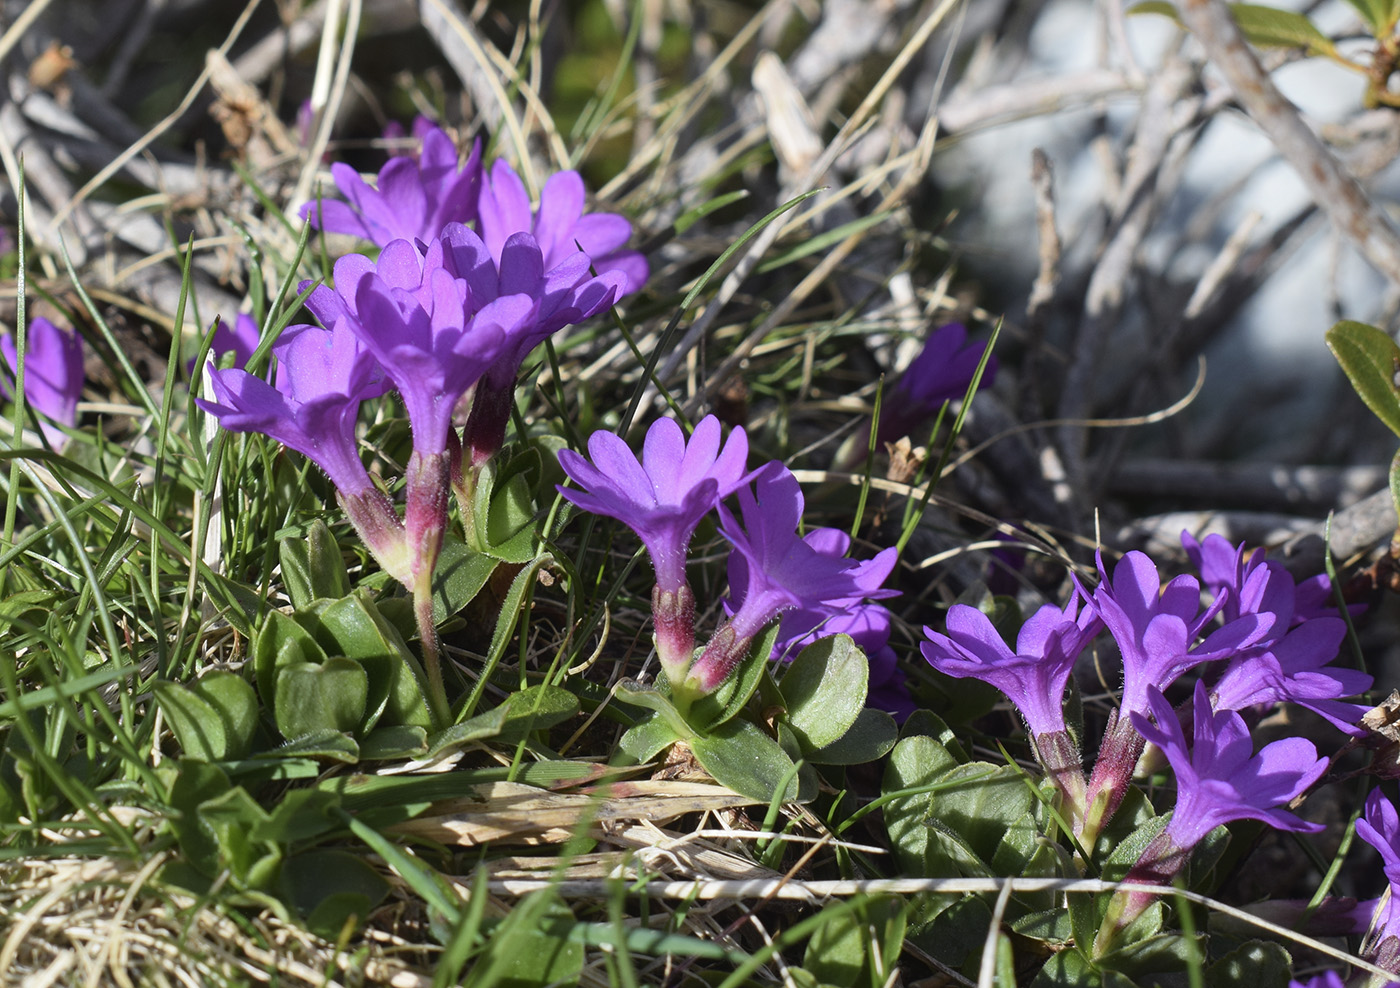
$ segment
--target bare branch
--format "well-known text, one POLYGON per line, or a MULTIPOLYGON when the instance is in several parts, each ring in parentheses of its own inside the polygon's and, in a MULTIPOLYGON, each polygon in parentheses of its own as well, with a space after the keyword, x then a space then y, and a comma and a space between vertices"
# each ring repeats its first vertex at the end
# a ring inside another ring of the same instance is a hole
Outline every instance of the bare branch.
POLYGON ((1400 284, 1400 234, 1382 211, 1376 207, 1355 179, 1300 117, 1294 106, 1279 92, 1251 50, 1223 3, 1218 0, 1182 0, 1178 8, 1183 22, 1224 75, 1239 102, 1301 178, 1314 200, 1375 268, 1393 283, 1400 284))

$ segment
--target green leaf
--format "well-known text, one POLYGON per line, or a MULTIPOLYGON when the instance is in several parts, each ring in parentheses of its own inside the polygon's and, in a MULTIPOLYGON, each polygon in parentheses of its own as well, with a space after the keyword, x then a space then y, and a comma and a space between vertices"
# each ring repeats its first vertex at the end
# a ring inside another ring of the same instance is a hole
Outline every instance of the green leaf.
POLYGON ((1204 982, 1214 988, 1288 988, 1292 959, 1288 951, 1280 944, 1256 940, 1244 943, 1208 967, 1204 973, 1204 982))
POLYGON ((1251 43, 1265 47, 1306 48, 1309 54, 1331 56, 1336 54, 1335 44, 1302 14, 1269 6, 1241 3, 1228 5, 1241 31, 1251 43))
MULTIPOLYGON (((780 719, 776 724, 778 745, 797 767, 798 794, 797 801, 805 803, 814 800, 819 793, 820 783, 815 767, 804 759, 801 745, 789 726, 780 719)), ((777 844, 770 846, 775 862, 781 853, 777 844)))
POLYGON ((577 984, 583 968, 584 944, 565 933, 575 924, 573 914, 552 890, 530 894, 518 901, 507 917, 495 930, 482 954, 472 965, 462 984, 463 988, 535 988, 539 986, 577 984))
POLYGON ((426 729, 419 725, 395 725, 391 726, 381 726, 368 733, 360 742, 360 759, 365 760, 396 760, 422 757, 428 750, 426 729))
POLYGON ((168 774, 169 784, 165 799, 174 812, 169 822, 183 855, 193 868, 205 876, 216 875, 220 867, 218 842, 213 832, 199 816, 200 805, 228 791, 230 787, 229 777, 216 766, 185 758, 169 763, 162 767, 162 775, 168 774))
POLYGON ((1357 11, 1370 29, 1373 37, 1380 41, 1387 39, 1392 32, 1400 15, 1400 3, 1395 0, 1347 0, 1357 11))
POLYGON ((281 895, 307 918, 311 932, 335 942, 353 916, 356 929, 390 891, 386 880, 359 855, 340 850, 318 849, 291 856, 283 865, 280 882, 281 895))
POLYGON ((1057 950, 1066 947, 1074 938, 1070 915, 1066 909, 1054 908, 1047 910, 1031 913, 1018 918, 1010 924, 1012 930, 1021 936, 1044 943, 1057 950))
POLYGON ((337 599, 315 613, 315 617, 309 619, 318 641, 323 647, 327 655, 337 655, 355 659, 384 656, 397 660, 411 658, 412 654, 403 639, 390 622, 381 615, 367 591, 361 590, 352 595, 337 599))
POLYGON ((533 528, 534 510, 530 489, 525 476, 516 472, 503 486, 499 485, 491 501, 487 527, 488 553, 496 558, 508 563, 523 563, 533 558, 535 535, 533 528))
POLYGON ((693 737, 696 733, 685 719, 675 707, 669 696, 656 687, 630 680, 621 680, 614 693, 616 699, 623 703, 644 708, 652 711, 666 722, 673 735, 672 740, 693 737))
POLYGON ((567 690, 553 686, 540 684, 510 695, 498 709, 505 709, 505 719, 499 735, 504 741, 514 741, 533 731, 544 730, 566 721, 576 716, 579 709, 578 696, 567 690))
POLYGON ((619 741, 616 751, 625 758, 625 764, 641 764, 649 761, 680 738, 671 723, 658 713, 652 712, 625 732, 619 741))
POLYGON ((257 635, 253 645, 253 663, 258 692, 266 706, 271 707, 275 701, 276 674, 279 667, 299 662, 325 663, 327 655, 308 630, 291 617, 278 611, 270 611, 257 635))
POLYGON ((331 811, 340 802, 336 794, 321 790, 303 788, 289 790, 263 819, 254 825, 250 832, 251 839, 281 844, 304 841, 317 837, 339 826, 331 811))
POLYGON ((285 537, 278 544, 279 559, 284 589, 295 610, 302 610, 310 606, 316 598, 311 573, 310 550, 309 543, 303 539, 292 537, 285 537))
POLYGON ((343 732, 330 729, 323 729, 290 739, 283 745, 272 751, 257 756, 267 758, 324 758, 352 764, 359 760, 359 747, 353 737, 343 732))
POLYGON ((259 825, 267 823, 268 815, 243 787, 235 786, 201 803, 197 811, 201 823, 215 837, 221 865, 231 872, 240 885, 251 888, 267 888, 267 883, 273 879, 281 857, 280 849, 252 837, 259 825))
MULTIPOLYGON (((951 877, 957 874, 941 842, 935 840, 925 822, 930 815, 933 793, 917 792, 906 796, 894 796, 885 804, 884 813, 887 830, 902 874, 920 878, 951 877)), ((916 735, 900 740, 892 751, 886 767, 882 789, 888 795, 933 784, 959 764, 943 745, 931 737, 916 735)))
POLYGON ((689 741, 696 759, 716 781, 737 793, 768 802, 777 797, 783 802, 796 801, 800 796, 796 767, 777 742, 747 720, 735 719, 726 722, 709 734, 696 736, 689 741), (780 797, 778 788, 784 786, 780 797))
POLYGON ((1389 473, 1388 481, 1393 503, 1397 512, 1397 518, 1400 518, 1400 452, 1397 452, 1392 461, 1389 473))
POLYGON ((187 756, 204 761, 219 761, 243 758, 249 753, 257 726, 258 704, 252 687, 238 675, 224 671, 217 671, 207 675, 188 688, 169 682, 156 683, 153 688, 156 699, 187 756))
POLYGON ((1386 333, 1368 325, 1341 320, 1326 333, 1327 344, 1366 406, 1388 427, 1400 437, 1400 390, 1395 386, 1400 369, 1400 349, 1386 333))
MULTIPOLYGON (((1164 933, 1145 937, 1096 959, 1099 967, 1121 973, 1135 979, 1147 974, 1160 974, 1187 970, 1192 960, 1205 955, 1205 939, 1203 935, 1189 938, 1177 933, 1164 933)), ((1130 935, 1137 922, 1125 932, 1130 935)))
POLYGON ((222 617, 242 635, 251 637, 255 617, 267 607, 266 602, 255 588, 212 572, 202 572, 201 581, 205 592, 222 617))
POLYGON ((869 668, 866 656, 846 634, 825 637, 805 647, 787 668, 778 685, 787 706, 786 720, 807 752, 827 747, 843 737, 856 721, 864 707, 868 688, 869 668))
POLYGON ((275 688, 274 719, 283 736, 290 739, 322 731, 354 733, 365 716, 368 691, 368 678, 364 667, 352 659, 336 656, 319 665, 308 663, 294 663, 281 668, 278 673, 275 688))
POLYGON ((808 760, 816 765, 856 765, 870 763, 884 756, 894 747, 898 738, 898 726, 891 715, 884 711, 865 706, 859 713, 855 721, 843 736, 831 744, 808 754, 808 760))
POLYGON ((410 724, 428 728, 431 721, 422 684, 424 677, 419 666, 399 632, 381 613, 366 591, 361 590, 351 596, 335 600, 308 617, 327 653, 355 659, 364 669, 367 677, 366 710, 361 730, 371 730, 383 715, 389 725, 410 724))
POLYGON ((820 924, 808 942, 802 965, 825 984, 843 986, 885 984, 899 956, 905 929, 905 911, 903 901, 893 897, 877 897, 860 904, 856 909, 835 911, 831 919, 820 924))
POLYGON ((495 557, 468 548, 461 540, 449 535, 444 540, 433 576, 434 620, 440 623, 458 614, 470 604, 489 580, 499 563, 495 557))
POLYGON ((471 742, 495 737, 501 733, 508 712, 503 706, 491 710, 455 724, 432 736, 429 740, 428 758, 433 759, 449 749, 458 747, 471 742))
POLYGON ((1031 988, 1101 988, 1103 983, 1100 975, 1085 958, 1076 951, 1064 950, 1052 954, 1031 983, 1031 988))
POLYGON ((318 518, 312 524, 306 538, 308 553, 308 577, 313 598, 339 599, 350 594, 351 586, 339 545, 325 522, 318 518))
POLYGON ((1018 826, 1025 828, 1031 808, 1036 804, 1035 796, 1028 788, 1017 770, 1009 766, 994 766, 989 763, 972 762, 951 770, 939 780, 952 785, 935 793, 931 806, 931 816, 937 825, 961 836, 983 862, 990 862, 1007 833, 1018 826))
MULTIPOLYGON (((1305 48, 1310 54, 1333 56, 1337 54, 1334 43, 1302 14, 1269 6, 1243 3, 1227 4, 1242 34, 1253 44, 1266 47, 1305 48)), ((1127 9, 1128 14, 1154 13, 1164 15, 1181 24, 1174 5, 1166 0, 1145 0, 1127 9)))

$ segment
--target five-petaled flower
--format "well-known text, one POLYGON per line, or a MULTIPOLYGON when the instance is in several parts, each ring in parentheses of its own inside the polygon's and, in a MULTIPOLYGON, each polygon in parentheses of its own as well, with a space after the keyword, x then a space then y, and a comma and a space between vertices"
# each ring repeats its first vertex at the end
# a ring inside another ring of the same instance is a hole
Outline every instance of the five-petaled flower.
POLYGON ((636 531, 650 557, 657 581, 652 596, 658 653, 668 678, 678 683, 690 664, 694 645, 694 599, 686 579, 686 559, 691 536, 703 517, 747 480, 748 441, 743 428, 734 429, 722 446, 720 421, 712 415, 702 419, 687 442, 678 423, 668 418, 659 419, 648 429, 640 463, 622 439, 604 430, 595 431, 587 442, 592 462, 569 450, 560 450, 558 461, 572 481, 583 489, 557 488, 566 499, 586 511, 621 521, 636 531))
POLYGON ((745 558, 745 585, 730 587, 735 609, 728 621, 718 630, 691 667, 685 685, 696 694, 708 693, 718 687, 747 653, 752 640, 770 620, 789 609, 815 606, 824 602, 889 597, 897 591, 879 589, 893 566, 898 551, 891 546, 865 563, 825 554, 796 532, 804 507, 800 486, 790 470, 775 461, 758 470, 752 488, 746 485, 738 489, 743 525, 721 504, 719 508, 722 533, 745 558))
POLYGON ((947 635, 925 628, 929 640, 921 645, 921 651, 932 666, 948 676, 975 678, 995 686, 1010 699, 1024 718, 1039 760, 1058 789, 1074 830, 1080 830, 1086 809, 1082 756, 1066 724, 1063 711, 1064 693, 1077 658, 1103 625, 1092 607, 1080 608, 1078 589, 1064 608, 1046 603, 1021 626, 1014 652, 1006 645, 986 615, 968 604, 951 606, 946 619, 947 635))
MULTIPOLYGON (((1132 883, 1168 885, 1186 864, 1194 848, 1216 827, 1238 820, 1255 819, 1285 831, 1318 832, 1324 828, 1281 808, 1312 786, 1327 771, 1327 758, 1320 758, 1313 743, 1295 736, 1270 743, 1255 754, 1249 730, 1238 712, 1212 709, 1206 685, 1198 680, 1193 697, 1193 743, 1188 746, 1178 715, 1157 688, 1148 689, 1147 705, 1155 724, 1138 710, 1129 714, 1138 732, 1161 749, 1173 769, 1177 783, 1177 802, 1166 827, 1148 844, 1122 881, 1132 883)), ((1148 892, 1122 891, 1115 895, 1095 944, 1095 954, 1102 954, 1116 933, 1131 923, 1155 898, 1148 892)))

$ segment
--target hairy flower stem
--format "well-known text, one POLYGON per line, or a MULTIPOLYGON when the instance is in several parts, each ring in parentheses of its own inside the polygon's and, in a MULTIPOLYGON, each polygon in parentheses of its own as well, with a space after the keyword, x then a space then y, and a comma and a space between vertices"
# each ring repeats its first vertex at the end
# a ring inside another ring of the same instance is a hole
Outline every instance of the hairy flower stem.
POLYGON ((1081 832, 1088 809, 1081 753, 1068 730, 1057 730, 1034 736, 1034 744, 1037 755, 1044 769, 1060 794, 1062 808, 1074 833, 1081 832))
POLYGON ((695 598, 687 584, 683 583, 675 590, 663 590, 659 584, 653 587, 652 595, 653 617, 657 653, 668 682, 675 687, 683 683, 694 653, 694 630, 695 598))
MULTIPOLYGON (((1177 847, 1168 829, 1164 829, 1149 843, 1122 881, 1136 884, 1169 886, 1188 861, 1192 848, 1177 847)), ((1110 951, 1117 935, 1141 915, 1159 896, 1155 893, 1144 891, 1120 890, 1114 894, 1101 927, 1094 940, 1093 956, 1099 957, 1110 951)))
POLYGON ((478 470, 502 447, 514 404, 515 392, 513 375, 507 387, 493 386, 490 373, 477 382, 473 395, 471 410, 465 427, 463 440, 465 449, 469 452, 473 469, 478 470))
POLYGON ((1088 784, 1085 819, 1079 837, 1086 850, 1091 852, 1099 834, 1113 816, 1128 790, 1132 775, 1145 747, 1145 741, 1129 720, 1120 718, 1118 710, 1111 714, 1088 784))
POLYGON ((374 558, 385 572, 406 586, 411 586, 413 573, 403 525, 388 498, 372 485, 352 494, 337 489, 337 500, 345 514, 374 558))
POLYGON ((752 636, 741 636, 735 631, 732 622, 724 625, 713 635, 699 658, 692 664, 683 684, 686 689, 698 696, 712 692, 722 684, 747 655, 752 641, 752 636))
POLYGON ((411 456, 406 471, 407 488, 404 526, 411 570, 409 586, 414 598, 414 609, 422 644, 429 689, 429 702, 436 721, 446 727, 449 711, 439 657, 439 644, 433 612, 433 574, 447 524, 450 472, 449 453, 420 454, 416 449, 411 456))

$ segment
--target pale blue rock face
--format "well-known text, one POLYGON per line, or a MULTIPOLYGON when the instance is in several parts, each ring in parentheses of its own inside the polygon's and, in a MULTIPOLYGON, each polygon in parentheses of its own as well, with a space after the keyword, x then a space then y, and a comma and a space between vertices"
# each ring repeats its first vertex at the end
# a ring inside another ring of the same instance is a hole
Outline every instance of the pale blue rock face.
MULTIPOLYGON (((1148 90, 1162 77, 1166 58, 1200 55, 1166 17, 1144 14, 1106 21, 1101 4, 1056 0, 1040 10, 1015 57, 1004 49, 969 67, 977 86, 949 82, 941 104, 947 108, 945 127, 960 136, 933 159, 932 179, 960 210, 950 239, 968 247, 960 266, 997 296, 988 306, 1020 319, 1038 268, 1035 201, 1029 177, 1032 148, 1044 149, 1053 167, 1057 219, 1067 278, 1084 277, 1103 245, 1104 199, 1131 168, 1127 148, 1143 124, 1166 119, 1142 110, 1152 97, 1125 88, 1096 100, 1083 95, 1096 76, 1126 71, 1115 34, 1121 32, 1148 90), (1058 110, 993 123, 968 116, 967 109, 996 86, 1044 96, 1062 88, 1079 95, 1057 100, 1058 110), (1117 175, 1105 176, 1106 155, 1117 175)), ((1178 420, 1187 455, 1306 463, 1346 446, 1355 463, 1366 463, 1387 439, 1369 423, 1335 424, 1353 399, 1323 344, 1323 332, 1340 318, 1383 323, 1388 311, 1384 279, 1316 214, 1278 255, 1278 267, 1238 305, 1206 348, 1207 373, 1201 395, 1178 420)), ((1310 201, 1302 182, 1253 123, 1229 107, 1222 77, 1209 70, 1203 84, 1168 104, 1180 113, 1189 98, 1203 99, 1207 123, 1169 152, 1161 186, 1165 197, 1145 231, 1101 365, 1103 394, 1133 386, 1143 372, 1140 361, 1116 359, 1121 352, 1144 354, 1162 338, 1164 313, 1178 313, 1234 236, 1251 249, 1299 217, 1310 201)), ((1393 200, 1400 189, 1400 169, 1389 159, 1349 159, 1343 134, 1374 131, 1376 111, 1364 111, 1362 77, 1321 59, 1289 60, 1277 51, 1264 54, 1276 85, 1302 112, 1304 119, 1343 149, 1341 157, 1362 174, 1377 201, 1393 200)), ((1360 31, 1353 12, 1343 3, 1309 12, 1322 30, 1334 34, 1360 31)), ((1184 394, 1196 373, 1194 343, 1177 352, 1181 372, 1167 377, 1161 393, 1184 394)), ((1059 343, 1075 326, 1059 329, 1059 343)))

